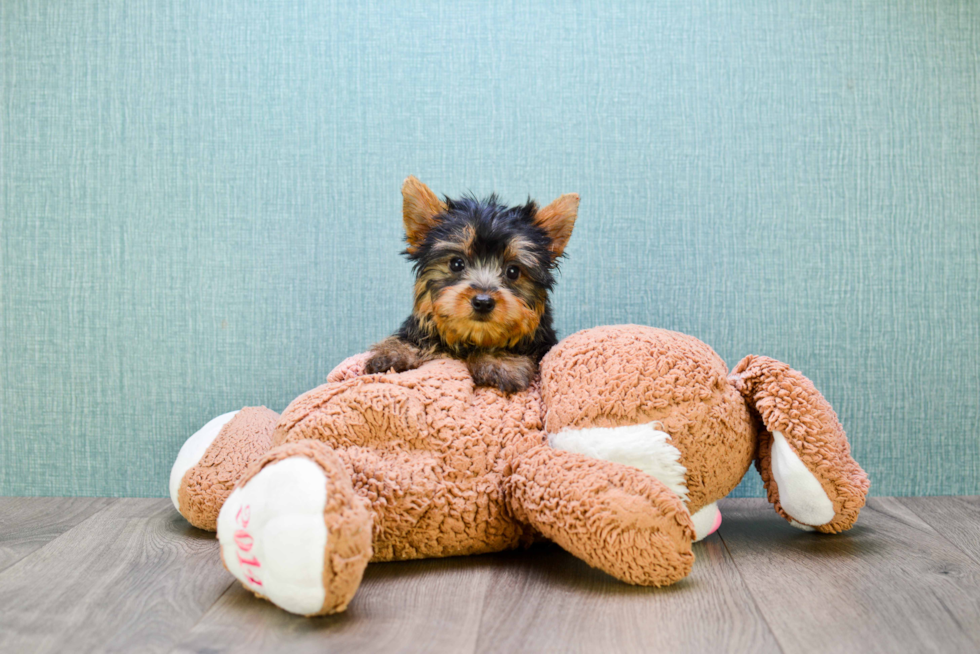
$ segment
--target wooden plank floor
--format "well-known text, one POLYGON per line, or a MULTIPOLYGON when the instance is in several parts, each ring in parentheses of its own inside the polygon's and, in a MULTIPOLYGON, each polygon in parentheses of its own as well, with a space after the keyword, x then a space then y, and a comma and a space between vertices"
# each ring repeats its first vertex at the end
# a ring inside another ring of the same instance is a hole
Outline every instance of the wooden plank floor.
POLYGON ((697 558, 691 577, 670 588, 656 589, 630 587, 592 569, 554 546, 484 556, 369 565, 360 591, 345 614, 311 620, 287 614, 246 592, 221 566, 213 535, 189 527, 166 500, 68 498, 0 498, 0 652, 304 652, 308 651, 455 652, 949 652, 980 652, 980 497, 880 498, 872 499, 853 530, 835 537, 797 531, 777 517, 763 499, 726 500, 721 504, 724 520, 720 531, 694 547, 697 558))

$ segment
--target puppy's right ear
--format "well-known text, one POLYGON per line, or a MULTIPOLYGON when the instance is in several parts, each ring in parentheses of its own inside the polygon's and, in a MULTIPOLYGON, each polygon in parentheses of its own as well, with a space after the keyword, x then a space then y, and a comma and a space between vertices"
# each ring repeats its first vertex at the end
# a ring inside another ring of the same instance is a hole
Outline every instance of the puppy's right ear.
POLYGON ((576 220, 579 203, 579 194, 564 194, 547 206, 537 211, 534 217, 533 222, 547 233, 551 240, 550 249, 553 259, 561 257, 570 237, 576 220))
POLYGON ((436 218, 447 210, 447 206, 428 187, 413 176, 409 176, 405 181, 402 188, 403 202, 403 218, 408 244, 407 252, 413 254, 424 241, 429 231, 437 222, 436 218))

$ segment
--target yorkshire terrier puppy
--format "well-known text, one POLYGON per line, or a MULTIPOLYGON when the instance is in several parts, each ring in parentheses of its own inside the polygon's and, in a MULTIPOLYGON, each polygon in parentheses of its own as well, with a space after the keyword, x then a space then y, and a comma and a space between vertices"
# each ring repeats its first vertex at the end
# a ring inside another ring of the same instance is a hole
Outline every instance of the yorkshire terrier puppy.
POLYGON ((368 373, 410 370, 433 358, 448 356, 465 361, 475 383, 509 393, 525 390, 535 376, 541 358, 557 342, 548 296, 555 283, 554 273, 573 230, 579 202, 578 194, 566 194, 541 209, 532 200, 523 206, 505 207, 493 195, 481 201, 471 197, 441 200, 415 177, 408 177, 403 186, 403 218, 408 246, 404 253, 414 264, 415 281, 413 311, 395 334, 375 345, 365 367, 368 373))

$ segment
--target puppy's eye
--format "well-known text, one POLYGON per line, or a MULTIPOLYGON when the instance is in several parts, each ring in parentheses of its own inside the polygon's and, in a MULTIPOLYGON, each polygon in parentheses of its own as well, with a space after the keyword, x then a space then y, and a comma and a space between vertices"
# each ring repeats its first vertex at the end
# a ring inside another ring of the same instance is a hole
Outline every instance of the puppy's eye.
POLYGON ((517 280, 520 276, 521 272, 519 267, 515 265, 511 265, 506 268, 505 275, 509 280, 517 280))
POLYGON ((463 259, 459 257, 455 257, 450 261, 449 266, 451 271, 457 273, 463 271, 465 267, 465 263, 463 259))

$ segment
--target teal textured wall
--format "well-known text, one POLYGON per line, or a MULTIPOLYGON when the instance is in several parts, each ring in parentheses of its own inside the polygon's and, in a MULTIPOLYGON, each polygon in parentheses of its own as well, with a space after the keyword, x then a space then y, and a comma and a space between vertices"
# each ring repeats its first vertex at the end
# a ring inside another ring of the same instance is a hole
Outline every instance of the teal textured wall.
MULTIPOLYGON (((165 495, 170 464, 183 440, 215 414, 254 403, 281 410, 293 396, 322 382, 333 364, 390 332, 409 310, 410 268, 400 257, 400 185, 412 173, 441 193, 497 191, 512 201, 579 191, 584 201, 556 297, 558 326, 563 334, 595 324, 637 322, 688 332, 710 343, 731 366, 746 353, 770 354, 806 372, 836 407, 877 494, 980 493, 980 3, 933 0, 786 3, 781 0, 637 3, 403 2, 156 2, 152 0, 0 3, 2 23, 2 248, 0 252, 0 494, 165 495)), ((758 494, 754 477, 736 492, 758 494)))

